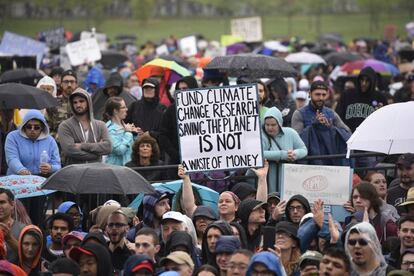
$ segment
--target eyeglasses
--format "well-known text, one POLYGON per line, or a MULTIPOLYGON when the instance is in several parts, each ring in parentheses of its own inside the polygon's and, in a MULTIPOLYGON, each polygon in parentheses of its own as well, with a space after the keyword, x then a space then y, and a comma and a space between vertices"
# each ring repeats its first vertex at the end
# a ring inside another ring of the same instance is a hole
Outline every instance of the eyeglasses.
POLYGON ((303 206, 289 206, 288 209, 290 211, 294 211, 295 210, 300 211, 304 209, 303 206))
POLYGON ((25 127, 25 129, 30 130, 40 130, 42 127, 40 125, 36 125, 26 124, 25 127))
POLYGON ((402 266, 407 266, 405 267, 414 266, 414 261, 404 261, 406 262, 402 262, 401 265, 402 266))
POLYGON ((350 239, 349 238, 348 243, 350 246, 354 246, 358 243, 361 246, 366 246, 368 245, 368 241, 364 239, 350 239))
POLYGON ((122 223, 109 223, 107 226, 110 228, 120 228, 126 226, 126 224, 122 223))
POLYGON ((61 82, 64 84, 74 84, 77 82, 74 80, 65 80, 61 82))

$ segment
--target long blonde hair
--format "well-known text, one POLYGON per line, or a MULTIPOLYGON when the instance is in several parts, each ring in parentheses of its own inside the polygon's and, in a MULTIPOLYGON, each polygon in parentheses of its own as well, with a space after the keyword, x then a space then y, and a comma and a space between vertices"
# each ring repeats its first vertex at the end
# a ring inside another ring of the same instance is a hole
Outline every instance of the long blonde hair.
POLYGON ((297 245, 296 247, 292 248, 290 259, 286 262, 284 262, 282 261, 283 266, 285 269, 287 275, 292 275, 295 271, 299 263, 299 262, 301 255, 300 249, 297 245))

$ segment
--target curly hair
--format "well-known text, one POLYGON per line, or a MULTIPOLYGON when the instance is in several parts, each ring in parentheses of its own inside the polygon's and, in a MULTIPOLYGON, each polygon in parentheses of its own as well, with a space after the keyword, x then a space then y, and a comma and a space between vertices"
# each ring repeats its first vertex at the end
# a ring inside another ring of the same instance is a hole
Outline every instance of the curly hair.
POLYGON ((136 140, 135 141, 132 147, 131 161, 137 164, 139 164, 140 156, 139 149, 141 144, 145 143, 150 144, 152 149, 151 160, 151 164, 155 164, 158 162, 160 155, 160 150, 157 141, 152 137, 148 134, 143 134, 136 140))

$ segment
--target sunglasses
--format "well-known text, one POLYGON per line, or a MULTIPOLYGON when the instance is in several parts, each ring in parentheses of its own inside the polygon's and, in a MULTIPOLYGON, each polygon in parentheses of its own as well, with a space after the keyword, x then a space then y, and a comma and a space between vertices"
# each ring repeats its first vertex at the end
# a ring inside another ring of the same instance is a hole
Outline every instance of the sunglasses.
POLYGON ((30 130, 40 130, 42 127, 39 125, 35 125, 27 124, 26 126, 25 124, 25 129, 30 130))
POLYGON ((368 241, 364 239, 350 239, 349 238, 348 243, 350 246, 354 246, 358 243, 361 246, 366 246, 368 245, 368 241))

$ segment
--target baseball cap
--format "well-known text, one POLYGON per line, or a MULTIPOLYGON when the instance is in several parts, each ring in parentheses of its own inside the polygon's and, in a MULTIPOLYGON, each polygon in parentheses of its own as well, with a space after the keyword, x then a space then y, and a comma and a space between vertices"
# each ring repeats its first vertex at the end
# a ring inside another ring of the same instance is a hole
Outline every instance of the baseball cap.
POLYGON ((182 213, 174 211, 167 211, 162 217, 161 223, 163 223, 167 220, 176 220, 174 221, 185 223, 186 221, 184 215, 182 213))
POLYGON ((319 263, 323 257, 322 254, 316 251, 312 251, 308 250, 300 257, 299 264, 299 266, 301 269, 305 267, 307 262, 312 261, 319 263))
POLYGON ((207 218, 211 220, 217 220, 217 216, 214 211, 213 209, 208 206, 204 206, 200 205, 202 206, 197 206, 197 207, 193 213, 193 222, 196 218, 200 217, 204 217, 207 218))
POLYGON ((317 89, 320 89, 328 91, 329 89, 327 84, 323 81, 316 81, 312 82, 312 83, 310 87, 310 92, 311 92, 317 89))
POLYGON ((155 88, 156 86, 156 85, 150 82, 147 82, 143 84, 142 87, 142 88, 146 87, 150 87, 155 88))
POLYGON ((223 235, 218 238, 216 243, 215 252, 216 254, 223 253, 232 253, 238 249, 240 249, 241 245, 239 238, 237 238, 236 236, 224 235, 223 235))
POLYGON ((401 155, 400 155, 397 162, 397 166, 400 165, 404 166, 405 167, 410 167, 414 162, 414 154, 412 153, 406 153, 401 155))
POLYGON ((70 75, 68 76, 73 76, 77 81, 77 76, 76 72, 70 69, 65 71, 61 74, 61 79, 62 81, 64 77, 70 75))
POLYGON ((61 242, 62 242, 62 245, 66 244, 66 243, 68 240, 73 238, 78 240, 81 241, 83 240, 84 236, 81 232, 77 231, 72 231, 64 235, 61 242))
POLYGON ((308 93, 305 91, 297 91, 295 94, 295 99, 300 99, 304 100, 308 99, 308 93))
POLYGON ((164 266, 169 261, 171 261, 177 264, 182 265, 187 265, 191 267, 193 270, 194 266, 194 263, 189 254, 183 251, 175 251, 173 252, 172 252, 167 256, 161 259, 159 263, 161 265, 159 266, 164 266))

